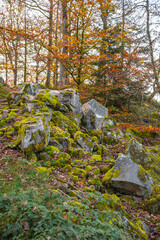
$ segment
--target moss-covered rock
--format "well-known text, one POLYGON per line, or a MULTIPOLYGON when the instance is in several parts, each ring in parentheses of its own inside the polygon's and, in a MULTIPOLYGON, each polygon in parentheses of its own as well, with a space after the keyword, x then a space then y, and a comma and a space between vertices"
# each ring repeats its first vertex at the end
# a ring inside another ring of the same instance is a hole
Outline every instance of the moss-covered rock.
POLYGON ((46 91, 42 93, 41 91, 36 97, 36 100, 41 100, 39 101, 43 102, 49 107, 56 111, 59 111, 57 110, 64 112, 66 112, 68 110, 65 105, 62 104, 57 97, 51 95, 46 91))
POLYGON ((41 151, 47 146, 49 142, 50 132, 50 126, 49 122, 51 118, 51 116, 50 115, 46 113, 43 117, 44 118, 40 117, 37 116, 33 118, 29 118, 24 120, 20 123, 18 138, 19 139, 20 139, 21 144, 21 148, 28 158, 29 157, 30 157, 32 153, 41 151))
POLYGON ((72 137, 74 136, 75 132, 79 130, 78 126, 74 123, 72 122, 65 116, 60 112, 58 111, 56 111, 52 113, 52 118, 51 120, 55 126, 57 126, 70 133, 72 137))
POLYGON ((97 142, 97 138, 95 137, 91 137, 87 134, 85 134, 79 131, 77 131, 74 136, 74 138, 75 142, 76 142, 84 149, 88 152, 91 152, 89 153, 93 152, 94 146, 95 146, 97 142))
POLYGON ((160 194, 153 196, 149 199, 146 199, 144 203, 143 204, 144 209, 146 209, 149 213, 154 214, 160 214, 160 194))
POLYGON ((142 143, 141 145, 137 140, 133 138, 134 139, 131 139, 127 147, 126 151, 126 155, 132 159, 132 160, 138 164, 141 164, 143 166, 147 165, 147 164, 149 161, 149 157, 147 151, 143 145, 142 147, 142 143))
POLYGON ((79 158, 83 158, 86 154, 87 156, 87 153, 84 149, 71 147, 68 149, 68 153, 69 153, 71 157, 81 159, 79 158))
POLYGON ((59 154, 58 158, 55 162, 54 160, 54 165, 59 167, 63 167, 64 166, 67 164, 67 165, 71 163, 71 158, 69 154, 65 153, 60 153, 62 154, 59 154))
POLYGON ((119 154, 119 155, 115 163, 114 167, 107 172, 104 177, 102 181, 104 185, 109 186, 119 192, 124 193, 136 195, 141 197, 145 197, 151 195, 152 193, 152 187, 153 181, 150 175, 140 166, 134 162, 129 158, 122 154, 119 154))

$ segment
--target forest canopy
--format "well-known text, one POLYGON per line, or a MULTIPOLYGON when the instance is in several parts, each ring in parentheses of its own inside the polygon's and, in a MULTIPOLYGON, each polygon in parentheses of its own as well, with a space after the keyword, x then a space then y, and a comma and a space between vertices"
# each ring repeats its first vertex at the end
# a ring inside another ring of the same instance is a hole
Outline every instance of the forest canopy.
POLYGON ((49 0, 45 1, 39 0, 2 0, 0 4, 1 5, 0 24, 0 58, 1 74, 5 80, 5 84, 14 85, 25 82, 33 82, 45 84, 46 86, 60 89, 66 86, 76 86, 79 90, 83 92, 85 97, 93 97, 105 104, 109 103, 114 105, 117 101, 116 97, 111 97, 118 95, 119 101, 121 103, 135 99, 141 100, 147 94, 151 100, 160 90, 160 81, 159 77, 160 69, 159 47, 160 3, 156 0, 144 0, 140 1, 134 0, 130 1, 126 0, 119 1, 113 0, 49 0))

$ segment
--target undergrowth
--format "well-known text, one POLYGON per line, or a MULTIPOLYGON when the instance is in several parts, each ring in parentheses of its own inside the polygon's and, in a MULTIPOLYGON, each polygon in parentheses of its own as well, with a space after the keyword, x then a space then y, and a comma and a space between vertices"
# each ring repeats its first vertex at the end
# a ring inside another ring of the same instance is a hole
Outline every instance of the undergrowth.
MULTIPOLYGON (((38 173, 35 171, 33 165, 26 160, 20 159, 13 161, 11 157, 4 157, 2 161, 2 167, 7 168, 9 165, 8 173, 12 180, 10 184, 1 184, 2 190, 0 196, 0 235, 3 240, 13 239, 18 240, 28 239, 37 240, 52 239, 67 240, 78 239, 76 240, 95 239, 123 240, 135 239, 129 235, 129 227, 123 224, 122 217, 120 213, 108 210, 101 211, 97 207, 97 202, 103 204, 104 199, 99 192, 91 193, 85 193, 85 195, 79 199, 65 195, 63 195, 61 191, 53 189, 52 185, 50 181, 51 176, 38 173)), ((1 177, 5 178, 5 175, 1 174, 1 177)))

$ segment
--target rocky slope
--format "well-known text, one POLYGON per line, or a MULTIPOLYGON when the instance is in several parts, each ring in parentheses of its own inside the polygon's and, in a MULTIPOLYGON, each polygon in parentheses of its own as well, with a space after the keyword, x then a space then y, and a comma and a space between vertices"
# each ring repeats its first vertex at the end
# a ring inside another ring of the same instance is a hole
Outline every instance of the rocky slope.
MULTIPOLYGON (((25 164, 29 165, 33 170, 35 176, 40 178, 43 184, 44 178, 48 180, 51 179, 52 184, 47 182, 45 186, 49 186, 50 192, 56 191, 67 198, 66 202, 62 201, 67 207, 71 205, 78 207, 81 212, 85 216, 84 206, 86 199, 92 203, 87 209, 93 209, 98 212, 98 216, 102 215, 114 215, 108 220, 101 216, 99 221, 105 222, 108 226, 115 227, 117 236, 107 236, 104 230, 102 234, 95 232, 97 238, 106 239, 159 239, 158 232, 160 228, 158 225, 160 210, 160 193, 159 189, 160 175, 160 134, 157 127, 151 127, 147 132, 131 128, 124 128, 124 125, 116 123, 115 119, 108 116, 108 109, 104 107, 95 100, 91 100, 83 105, 81 104, 79 94, 73 89, 66 89, 61 91, 45 89, 41 86, 30 83, 20 87, 21 91, 10 92, 7 97, 7 101, 1 99, 0 128, 1 144, 2 152, 0 156, 4 182, 9 181, 7 177, 7 168, 5 164, 16 165, 15 159, 18 159, 18 164, 21 164, 22 158, 26 160, 25 164), (153 145, 144 146, 147 138, 149 142, 152 136, 153 145), (10 160, 6 160, 6 156, 10 156, 10 160), (117 211, 121 214, 117 217, 117 211), (117 221, 122 223, 118 226, 117 221)), ((2 212, 1 216, 3 219, 1 236, 2 234, 4 240, 6 235, 11 239, 15 236, 23 235, 21 239, 25 239, 24 234, 33 234, 33 227, 29 220, 20 221, 21 231, 14 233, 13 229, 7 234, 7 224, 4 216, 8 213, 6 209, 4 214, 4 200, 6 183, 2 182, 1 187, 2 191, 2 195, 0 208, 2 212)), ((70 239, 94 239, 83 235, 80 237, 73 235, 70 239)), ((55 239, 47 231, 48 237, 43 239, 55 239)), ((74 225, 77 220, 70 219, 74 225)), ((58 239, 67 239, 69 238, 58 238, 58 235, 54 235, 58 239)), ((17 187, 15 185, 13 191, 16 191, 17 187)), ((13 219, 12 225, 17 220, 13 219)), ((11 177, 13 173, 9 170, 11 177)), ((81 226, 86 224, 79 223, 81 226)))

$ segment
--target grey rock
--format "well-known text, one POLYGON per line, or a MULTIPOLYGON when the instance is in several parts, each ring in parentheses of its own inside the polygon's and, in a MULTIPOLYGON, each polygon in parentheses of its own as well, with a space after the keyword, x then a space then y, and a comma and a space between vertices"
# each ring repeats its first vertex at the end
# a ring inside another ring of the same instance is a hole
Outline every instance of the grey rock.
POLYGON ((50 139, 49 144, 50 145, 56 147, 61 151, 63 150, 63 146, 57 141, 54 139, 50 139))
POLYGON ((133 138, 134 139, 131 139, 127 147, 126 154, 129 158, 130 158, 135 162, 138 164, 140 164, 144 166, 145 164, 149 162, 149 157, 147 152, 144 146, 137 141, 137 140, 133 138))
POLYGON ((58 137, 59 144, 60 143, 63 147, 64 148, 68 148, 70 143, 68 137, 58 137))
POLYGON ((21 88, 21 92, 25 92, 27 94, 35 96, 38 92, 39 86, 38 85, 31 82, 32 83, 26 83, 22 89, 21 88))
POLYGON ((108 122, 106 118, 105 120, 105 116, 108 116, 108 109, 103 106, 95 100, 93 99, 88 102, 82 105, 82 111, 83 115, 82 120, 82 126, 83 126, 88 130, 99 130, 107 124, 108 124, 108 122))
POLYGON ((110 182, 112 187, 118 191, 123 193, 137 195, 135 196, 145 197, 151 195, 152 191, 152 186, 153 182, 152 179, 148 173, 143 169, 143 174, 142 172, 142 168, 128 157, 122 154, 120 154, 117 159, 113 170, 114 173, 117 169, 119 172, 119 176, 114 178, 115 177, 112 177, 110 182))
POLYGON ((75 142, 77 142, 79 146, 86 150, 88 152, 92 153, 96 144, 96 140, 93 138, 92 138, 87 134, 83 134, 82 132, 78 131, 77 133, 76 131, 74 138, 75 142))
POLYGON ((21 148, 24 152, 25 154, 29 156, 31 153, 36 152, 34 153, 42 151, 47 145, 48 145, 50 136, 50 128, 49 121, 51 120, 51 116, 52 115, 45 113, 43 117, 42 116, 38 117, 38 116, 28 120, 27 122, 21 124, 19 134, 21 141, 21 148))
POLYGON ((29 95, 23 95, 21 101, 23 103, 29 103, 35 99, 35 96, 31 95, 27 94, 29 95))
POLYGON ((81 105, 79 94, 75 89, 69 88, 70 89, 58 90, 60 91, 54 90, 50 90, 49 93, 53 96, 57 97, 61 103, 65 105, 69 110, 80 115, 81 116, 82 116, 81 105))

